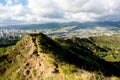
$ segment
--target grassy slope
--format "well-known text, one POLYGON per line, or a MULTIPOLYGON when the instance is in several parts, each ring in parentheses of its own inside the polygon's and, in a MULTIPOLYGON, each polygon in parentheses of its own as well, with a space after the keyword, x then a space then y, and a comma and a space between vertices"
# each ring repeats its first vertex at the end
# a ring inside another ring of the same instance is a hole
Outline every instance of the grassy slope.
MULTIPOLYGON (((12 44, 8 42, 9 43, 3 43, 6 45, 6 47, 4 47, 1 45, 2 47, 0 49, 0 53, 1 51, 0 56, 0 72, 1 70, 0 75, 1 73, 0 78, 0 79, 5 80, 10 80, 8 79, 17 80, 23 80, 24 76, 19 74, 18 71, 24 64, 26 58, 24 58, 24 55, 26 56, 26 54, 22 55, 24 54, 22 53, 27 53, 29 51, 28 48, 25 47, 29 44, 26 44, 29 42, 28 39, 26 43, 23 37, 22 41, 21 39, 20 41, 16 40, 15 41, 13 40, 12 44)), ((30 41, 30 38, 26 36, 26 39, 27 37, 30 41)), ((2 43, 2 41, 1 44, 4 44, 2 43)))
POLYGON ((33 41, 38 48, 38 52, 43 54, 47 57, 45 62, 49 63, 51 66, 51 64, 56 67, 52 75, 50 75, 47 77, 45 77, 46 80, 55 79, 55 78, 61 80, 61 79, 66 80, 83 80, 87 79, 88 80, 93 79, 91 80, 102 79, 107 79, 107 76, 113 76, 111 75, 120 76, 119 52, 120 35, 110 37, 104 36, 100 37, 82 38, 83 39, 73 37, 73 38, 65 40, 57 37, 53 39, 52 39, 41 33, 39 34, 32 34, 26 37, 25 37, 14 46, 12 47, 0 48, 1 49, 0 60, 0 66, 1 74, 0 79, 5 80, 6 80, 10 77, 12 79, 20 80, 24 79, 25 76, 18 73, 18 69, 22 68, 28 56, 28 51, 32 52, 29 50, 32 49, 30 46, 27 46, 31 43, 31 38, 35 38, 34 39, 33 41), (114 56, 116 55, 116 57, 106 57, 111 55, 114 56), (13 75, 11 77, 11 74, 15 74, 13 75))
POLYGON ((94 40, 94 43, 102 48, 106 49, 108 51, 106 52, 101 52, 99 51, 95 53, 96 55, 106 60, 106 61, 113 62, 120 62, 120 35, 114 35, 112 36, 102 36, 90 38, 93 42, 94 40))

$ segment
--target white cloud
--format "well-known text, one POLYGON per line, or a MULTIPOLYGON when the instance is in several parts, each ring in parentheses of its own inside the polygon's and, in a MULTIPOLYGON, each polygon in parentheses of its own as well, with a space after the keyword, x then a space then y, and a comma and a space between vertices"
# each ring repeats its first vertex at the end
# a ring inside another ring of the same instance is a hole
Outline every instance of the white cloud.
MULTIPOLYGON (((19 4, 15 4, 13 5, 13 3, 15 0, 6 0, 6 5, 0 4, 0 23, 2 24, 2 23, 6 23, 7 24, 7 23, 16 22, 16 21, 19 22, 19 21, 17 21, 17 19, 16 18, 20 18, 22 16, 24 17, 26 15, 27 12, 27 9, 22 4, 19 3, 19 4)), ((23 19, 22 21, 24 21, 23 19)), ((20 22, 21 22, 21 21, 20 22)))
POLYGON ((88 3, 89 0, 73 0, 75 1, 71 0, 62 0, 56 1, 58 0, 53 0, 63 11, 68 12, 80 12, 82 7, 87 3, 88 3))
POLYGON ((4 17, 8 17, 9 18, 17 16, 24 15, 25 12, 23 11, 25 11, 22 5, 20 3, 19 5, 11 6, 2 6, 0 9, 0 16, 4 17))
POLYGON ((61 20, 66 21, 94 21, 98 19, 102 20, 102 18, 111 16, 112 14, 114 17, 114 14, 119 13, 120 13, 120 9, 118 12, 118 10, 120 6, 120 1, 118 0, 73 0, 75 1, 71 0, 58 0, 60 1, 56 0, 35 0, 37 1, 32 0, 28 0, 28 7, 34 15, 38 15, 39 16, 51 18, 51 20, 54 18, 58 18, 62 17, 61 20))
POLYGON ((7 5, 12 5, 13 4, 13 0, 5 0, 7 5))
POLYGON ((52 0, 51 1, 49 0, 35 0, 37 1, 32 0, 28 0, 28 7, 31 11, 31 13, 32 13, 39 16, 44 17, 57 18, 61 18, 62 17, 62 13, 60 9, 58 9, 58 8, 54 3, 52 0))
POLYGON ((27 0, 27 5, 22 5, 20 2, 20 0, 6 0, 6 5, 0 4, 0 20, 2 23, 2 20, 13 21, 17 20, 17 21, 34 22, 57 21, 88 21, 105 20, 120 20, 119 16, 120 12, 120 8, 119 10, 120 4, 120 0, 73 0, 75 1, 71 0, 27 0))

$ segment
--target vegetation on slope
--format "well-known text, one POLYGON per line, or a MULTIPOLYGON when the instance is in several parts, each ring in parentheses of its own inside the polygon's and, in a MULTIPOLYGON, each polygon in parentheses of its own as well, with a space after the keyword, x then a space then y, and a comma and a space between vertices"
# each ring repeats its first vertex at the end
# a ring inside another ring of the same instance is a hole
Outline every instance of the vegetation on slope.
POLYGON ((101 51, 95 52, 95 55, 99 56, 101 58, 107 60, 105 61, 114 62, 120 62, 120 45, 119 47, 120 43, 120 35, 115 35, 111 36, 106 36, 92 37, 90 38, 94 43, 102 48, 103 48, 107 50, 107 52, 99 52, 101 51))
POLYGON ((23 79, 30 80, 57 80, 98 80, 115 79, 119 79, 120 75, 119 51, 120 36, 119 35, 115 35, 110 37, 106 36, 93 37, 80 39, 80 38, 73 37, 70 39, 64 39, 57 37, 50 38, 45 35, 41 33, 37 34, 30 34, 25 36, 19 41, 18 41, 16 45, 12 46, 0 47, 0 79, 5 80, 25 80, 23 79), (118 76, 116 77, 111 77, 113 76, 118 76))

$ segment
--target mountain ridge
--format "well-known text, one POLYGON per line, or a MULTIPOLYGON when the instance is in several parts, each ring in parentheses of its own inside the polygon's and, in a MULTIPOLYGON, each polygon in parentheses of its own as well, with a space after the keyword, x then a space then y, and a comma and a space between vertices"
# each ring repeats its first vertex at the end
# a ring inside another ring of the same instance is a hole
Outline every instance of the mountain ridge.
MULTIPOLYGON (((93 50, 97 50, 101 52, 108 52, 108 49, 101 47, 95 44, 93 40, 90 38, 91 39, 84 38, 82 39, 73 37, 73 38, 65 40, 58 37, 53 37, 53 39, 52 39, 49 37, 48 37, 42 33, 37 33, 39 34, 34 33, 36 34, 31 34, 24 36, 21 40, 16 43, 16 45, 9 48, 7 50, 4 55, 3 54, 0 58, 4 58, 3 59, 0 63, 5 62, 6 67, 3 67, 1 63, 0 66, 1 64, 0 70, 5 70, 1 73, 2 75, 0 78, 1 79, 11 79, 18 80, 16 79, 23 80, 21 79, 32 80, 41 80, 50 79, 48 78, 55 80, 72 80, 71 77, 73 77, 77 80, 84 78, 80 76, 82 74, 78 72, 80 71, 87 70, 82 73, 87 73, 86 71, 94 72, 94 71, 98 72, 96 77, 95 75, 93 79, 97 79, 97 77, 101 73, 106 76, 110 76, 114 75, 116 76, 120 76, 120 74, 118 73, 120 70, 120 63, 118 62, 108 62, 95 55, 93 50), (11 74, 11 70, 12 72, 12 77, 11 74), (79 77, 78 75, 76 74, 79 74, 79 77)), ((101 80, 102 78, 106 79, 106 78, 101 76, 101 80)), ((93 75, 91 75, 90 79, 93 75)))

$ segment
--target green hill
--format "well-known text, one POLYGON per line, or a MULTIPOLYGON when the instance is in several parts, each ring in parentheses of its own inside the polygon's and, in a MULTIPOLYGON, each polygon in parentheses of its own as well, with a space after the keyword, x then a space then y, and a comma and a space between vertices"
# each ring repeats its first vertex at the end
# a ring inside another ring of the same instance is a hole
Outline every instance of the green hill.
POLYGON ((119 48, 120 39, 120 35, 107 36, 103 36, 86 38, 79 38, 73 37, 69 39, 63 39, 59 37, 55 36, 51 38, 50 38, 45 35, 41 33, 37 34, 30 34, 25 36, 19 41, 15 44, 16 43, 3 47, 5 46, 0 47, 0 80, 119 80, 120 78, 120 51, 119 53, 120 47, 119 48))

